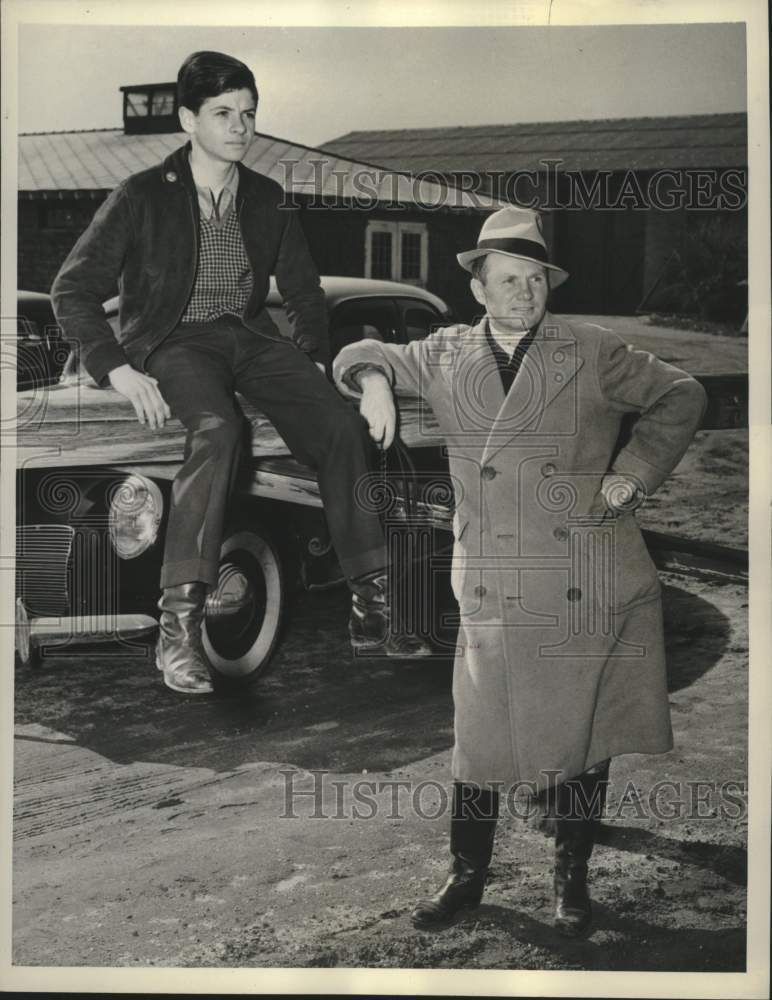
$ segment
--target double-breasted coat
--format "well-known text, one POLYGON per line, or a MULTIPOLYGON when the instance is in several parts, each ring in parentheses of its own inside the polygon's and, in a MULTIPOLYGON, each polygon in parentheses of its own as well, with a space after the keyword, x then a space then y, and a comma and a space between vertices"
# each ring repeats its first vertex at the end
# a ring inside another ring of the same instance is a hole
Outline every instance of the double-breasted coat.
POLYGON ((485 335, 487 318, 475 327, 452 326, 405 346, 365 340, 341 350, 334 367, 337 384, 345 394, 357 395, 356 371, 374 365, 387 375, 396 393, 423 397, 431 405, 446 443, 455 497, 452 585, 462 620, 454 664, 455 741, 452 766, 454 779, 482 784, 529 782, 538 790, 580 773, 611 756, 629 752, 660 753, 672 748, 666 678, 659 580, 633 513, 613 514, 601 495, 602 478, 612 471, 632 476, 647 496, 653 493, 677 464, 699 425, 705 406, 704 389, 686 373, 624 343, 615 333, 593 324, 561 321, 546 313, 507 396, 485 335), (621 419, 628 413, 638 414, 628 441, 620 446, 621 419))

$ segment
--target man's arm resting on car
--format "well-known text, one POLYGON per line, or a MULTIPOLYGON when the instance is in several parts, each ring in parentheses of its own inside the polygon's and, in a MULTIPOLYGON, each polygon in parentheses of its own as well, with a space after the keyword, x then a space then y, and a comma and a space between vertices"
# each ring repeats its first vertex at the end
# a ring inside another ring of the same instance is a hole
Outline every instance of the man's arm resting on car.
POLYGON ((384 450, 388 449, 393 442, 396 429, 396 412, 392 390, 387 377, 380 371, 374 368, 367 368, 358 372, 354 377, 362 393, 360 401, 360 413, 367 422, 370 435, 379 447, 384 450))

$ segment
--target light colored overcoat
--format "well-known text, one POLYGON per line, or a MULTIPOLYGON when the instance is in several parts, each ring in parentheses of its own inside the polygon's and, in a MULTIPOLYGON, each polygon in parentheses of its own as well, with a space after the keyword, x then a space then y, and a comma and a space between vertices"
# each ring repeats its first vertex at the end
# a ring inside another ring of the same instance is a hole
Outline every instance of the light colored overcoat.
POLYGON ((422 396, 431 406, 446 442, 456 501, 452 584, 462 617, 452 679, 455 711, 454 779, 471 782, 529 782, 539 789, 580 773, 608 757, 630 752, 659 753, 672 748, 666 678, 659 580, 633 513, 611 514, 600 492, 602 476, 611 471, 632 476, 650 496, 677 464, 698 427, 706 404, 703 387, 682 371, 628 345, 610 331, 593 324, 560 320, 546 313, 507 397, 485 335, 487 318, 475 327, 451 326, 403 347, 366 340, 343 349, 335 363, 335 378, 343 393, 357 394, 356 372, 364 364, 383 369, 397 394, 422 396), (638 415, 628 441, 620 446, 621 419, 629 413, 638 415))

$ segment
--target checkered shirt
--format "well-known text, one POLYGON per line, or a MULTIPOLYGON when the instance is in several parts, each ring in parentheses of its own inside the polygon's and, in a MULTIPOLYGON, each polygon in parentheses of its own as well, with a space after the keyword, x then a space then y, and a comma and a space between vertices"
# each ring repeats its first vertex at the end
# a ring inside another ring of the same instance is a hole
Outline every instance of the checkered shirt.
POLYGON ((182 323, 204 322, 216 319, 225 314, 243 315, 252 290, 252 272, 243 244, 237 211, 230 211, 222 225, 218 227, 215 221, 200 217, 198 267, 193 290, 182 319, 182 323))

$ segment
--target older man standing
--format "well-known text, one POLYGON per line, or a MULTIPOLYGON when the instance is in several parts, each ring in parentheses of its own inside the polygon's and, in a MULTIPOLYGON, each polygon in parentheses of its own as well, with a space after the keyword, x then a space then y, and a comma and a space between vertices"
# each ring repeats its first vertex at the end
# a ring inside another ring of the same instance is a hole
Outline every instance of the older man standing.
POLYGON ((556 817, 555 926, 568 937, 585 932, 592 920, 586 870, 603 804, 609 758, 624 753, 663 753, 672 747, 666 680, 659 580, 632 512, 642 499, 655 491, 679 461, 700 422, 705 403, 703 388, 685 373, 623 343, 615 334, 597 325, 556 319, 546 311, 549 291, 567 279, 567 272, 549 262, 538 214, 509 206, 485 220, 476 249, 458 255, 459 264, 472 273, 471 290, 487 314, 475 327, 453 326, 404 347, 364 340, 341 351, 334 368, 340 390, 360 397, 360 410, 376 440, 388 448, 395 432, 394 392, 424 397, 432 407, 446 442, 456 498, 452 583, 462 620, 454 666, 455 741, 452 764, 451 873, 440 890, 413 910, 413 924, 423 928, 448 924, 459 910, 480 903, 491 857, 501 789, 522 781, 550 797, 556 817), (624 414, 638 415, 627 442, 620 439, 624 414))

